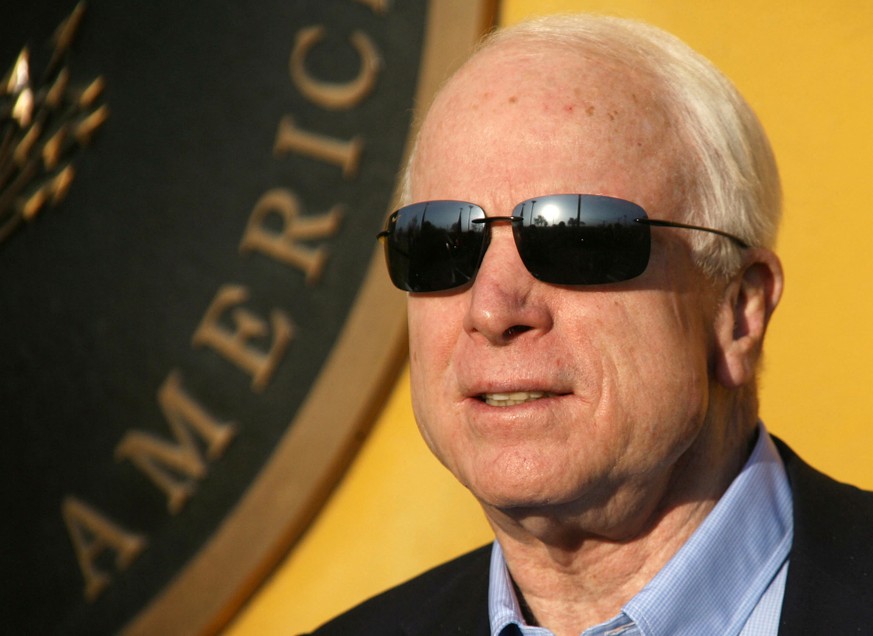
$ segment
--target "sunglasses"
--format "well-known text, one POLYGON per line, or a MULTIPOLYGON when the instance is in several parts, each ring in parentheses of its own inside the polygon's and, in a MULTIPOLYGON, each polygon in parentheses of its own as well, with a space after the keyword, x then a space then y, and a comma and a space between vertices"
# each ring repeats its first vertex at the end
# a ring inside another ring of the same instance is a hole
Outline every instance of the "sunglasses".
POLYGON ((741 238, 719 230, 663 220, 649 219, 641 206, 623 199, 589 194, 555 194, 529 199, 518 204, 510 216, 488 216, 479 205, 463 201, 444 200, 416 203, 399 208, 388 219, 386 229, 377 235, 383 240, 387 265, 393 284, 401 290, 420 293, 445 291, 463 286, 474 279, 490 241, 490 225, 495 222, 509 222, 521 260, 532 276, 546 283, 562 285, 597 285, 630 280, 645 272, 650 256, 650 227, 654 226, 703 231, 726 237, 745 249, 748 245, 741 238))

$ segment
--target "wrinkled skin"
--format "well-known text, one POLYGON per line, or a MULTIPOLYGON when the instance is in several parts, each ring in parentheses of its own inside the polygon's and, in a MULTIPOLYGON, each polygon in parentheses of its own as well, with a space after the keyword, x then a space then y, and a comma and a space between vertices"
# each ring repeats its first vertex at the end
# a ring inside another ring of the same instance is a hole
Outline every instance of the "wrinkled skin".
MULTIPOLYGON (((413 403, 421 433, 436 456, 479 499, 503 546, 513 575, 533 607, 538 595, 548 596, 559 578, 542 574, 549 568, 572 576, 607 558, 618 573, 627 570, 621 599, 637 589, 668 559, 702 519, 742 465, 755 430, 754 408, 737 411, 730 396, 742 387, 752 386, 764 328, 779 295, 781 275, 776 257, 764 250, 749 250, 741 272, 732 281, 710 282, 695 266, 683 231, 660 228, 652 230, 652 257, 642 276, 619 284, 576 288, 542 283, 531 276, 521 262, 507 224, 492 225, 492 241, 474 283, 464 288, 438 294, 412 294, 408 301, 413 403), (545 392, 544 397, 507 407, 490 406, 481 399, 488 393, 545 392)), ((479 54, 442 90, 424 122, 411 171, 411 200, 459 199, 479 203, 489 215, 506 215, 523 199, 551 193, 592 193, 624 198, 642 205, 653 218, 680 219, 688 183, 681 144, 647 80, 611 65, 561 54, 526 58, 499 45, 479 54)))

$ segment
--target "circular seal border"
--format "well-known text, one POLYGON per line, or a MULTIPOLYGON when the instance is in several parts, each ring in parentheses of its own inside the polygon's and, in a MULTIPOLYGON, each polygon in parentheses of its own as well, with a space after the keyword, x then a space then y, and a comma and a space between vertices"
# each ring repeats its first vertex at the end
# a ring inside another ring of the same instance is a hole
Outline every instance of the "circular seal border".
MULTIPOLYGON (((304 533, 351 461, 384 403, 407 354, 405 296, 391 286, 385 274, 381 249, 375 249, 353 308, 323 368, 286 433, 246 493, 191 561, 123 630, 123 634, 187 633, 212 634, 221 630, 304 533), (342 387, 344 400, 336 400, 336 387, 342 387)), ((443 78, 461 61, 483 33, 495 23, 497 0, 429 0, 424 44, 416 95, 417 111, 428 104, 443 78)), ((407 142, 407 156, 416 131, 413 123, 407 142)))

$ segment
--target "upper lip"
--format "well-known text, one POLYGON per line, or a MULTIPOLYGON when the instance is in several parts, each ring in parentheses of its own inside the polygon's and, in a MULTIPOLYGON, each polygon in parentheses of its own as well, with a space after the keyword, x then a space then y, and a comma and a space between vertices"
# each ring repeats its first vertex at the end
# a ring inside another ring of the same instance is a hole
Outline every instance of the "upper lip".
POLYGON ((456 378, 458 388, 462 396, 482 401, 486 396, 539 393, 550 397, 566 395, 573 392, 570 379, 552 374, 536 374, 531 364, 513 364, 492 368, 486 372, 482 367, 465 369, 461 368, 456 378))

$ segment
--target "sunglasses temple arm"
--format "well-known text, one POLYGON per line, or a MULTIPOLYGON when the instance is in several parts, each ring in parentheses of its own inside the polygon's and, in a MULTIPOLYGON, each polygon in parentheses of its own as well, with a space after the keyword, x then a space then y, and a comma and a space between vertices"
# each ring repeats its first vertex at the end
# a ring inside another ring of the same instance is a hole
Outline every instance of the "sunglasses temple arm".
POLYGON ((750 246, 747 242, 737 236, 721 230, 677 222, 657 219, 641 218, 636 218, 636 222, 652 226, 667 227, 702 231, 718 235, 729 239, 736 243, 740 248, 749 248, 750 246))

